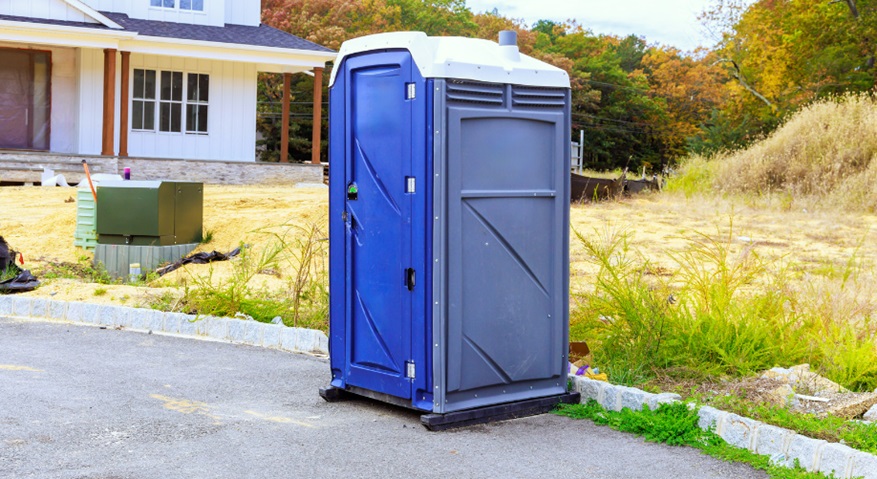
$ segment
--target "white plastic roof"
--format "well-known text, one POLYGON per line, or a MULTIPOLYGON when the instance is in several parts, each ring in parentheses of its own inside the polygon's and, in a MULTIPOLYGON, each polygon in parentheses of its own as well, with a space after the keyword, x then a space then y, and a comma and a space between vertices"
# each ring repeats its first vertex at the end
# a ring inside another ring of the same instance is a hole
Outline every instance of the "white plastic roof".
POLYGON ((532 86, 570 88, 570 79, 565 71, 549 64, 519 53, 517 46, 503 46, 488 40, 457 37, 430 37, 422 32, 395 32, 365 36, 344 42, 335 61, 335 66, 330 77, 330 86, 334 83, 336 74, 345 57, 355 54, 384 49, 404 49, 410 51, 415 64, 424 78, 458 79, 532 86))

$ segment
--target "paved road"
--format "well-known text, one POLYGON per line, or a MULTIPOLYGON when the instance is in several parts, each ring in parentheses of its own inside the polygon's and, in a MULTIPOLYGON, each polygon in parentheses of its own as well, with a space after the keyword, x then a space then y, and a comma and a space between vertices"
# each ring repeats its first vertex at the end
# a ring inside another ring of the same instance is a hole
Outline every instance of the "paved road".
POLYGON ((549 415, 432 434, 419 425, 419 414, 367 400, 328 404, 316 394, 328 378, 326 360, 259 348, 65 324, 15 321, 0 318, 0 478, 68 478, 83 479, 413 477, 423 478, 530 477, 581 478, 761 478, 766 476, 745 466, 717 461, 691 449, 644 443, 641 439, 580 421, 549 415))

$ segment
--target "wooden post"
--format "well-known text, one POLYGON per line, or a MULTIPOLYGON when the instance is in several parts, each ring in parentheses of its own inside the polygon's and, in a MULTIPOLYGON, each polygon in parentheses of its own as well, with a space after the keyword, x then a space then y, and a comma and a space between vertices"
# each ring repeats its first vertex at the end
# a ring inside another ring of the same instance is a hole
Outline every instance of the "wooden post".
POLYGON ((129 110, 129 101, 130 90, 129 86, 130 70, 130 52, 121 51, 121 82, 120 129, 119 157, 128 157, 129 110))
POLYGON ((312 164, 321 164, 321 135, 322 113, 322 88, 323 68, 317 66, 314 70, 314 94, 313 117, 312 157, 312 164))
POLYGON ((291 73, 284 73, 283 77, 284 81, 283 86, 282 113, 281 138, 280 153, 280 163, 288 163, 289 126, 290 104, 291 73))
POLYGON ((117 49, 104 49, 104 85, 103 108, 102 150, 102 155, 107 156, 112 156, 115 154, 114 149, 115 98, 115 80, 116 58, 117 49))

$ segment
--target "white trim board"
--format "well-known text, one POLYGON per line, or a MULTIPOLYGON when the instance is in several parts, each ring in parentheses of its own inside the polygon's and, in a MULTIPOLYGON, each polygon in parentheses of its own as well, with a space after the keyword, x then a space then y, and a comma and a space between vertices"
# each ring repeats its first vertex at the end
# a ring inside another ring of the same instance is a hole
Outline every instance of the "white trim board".
POLYGON ((65 3, 109 28, 119 30, 123 30, 123 27, 79 0, 63 0, 65 3))

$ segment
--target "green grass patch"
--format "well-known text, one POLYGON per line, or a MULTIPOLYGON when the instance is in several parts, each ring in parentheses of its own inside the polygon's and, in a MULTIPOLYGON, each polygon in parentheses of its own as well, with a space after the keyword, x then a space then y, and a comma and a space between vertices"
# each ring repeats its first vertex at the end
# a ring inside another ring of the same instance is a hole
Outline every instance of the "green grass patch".
POLYGON ((80 280, 91 283, 96 283, 105 285, 110 284, 117 284, 121 282, 113 278, 106 270, 102 263, 94 267, 91 257, 87 255, 80 255, 77 259, 77 263, 63 262, 48 262, 40 268, 33 271, 34 275, 42 279, 73 279, 80 280))
POLYGON ((759 404, 734 396, 726 396, 722 395, 709 399, 708 404, 713 407, 757 420, 769 424, 792 430, 806 436, 831 442, 843 443, 850 447, 873 454, 877 454, 877 424, 855 422, 832 416, 821 418, 811 414, 803 414, 795 413, 787 409, 767 404, 759 404))
POLYGON ((799 467, 787 468, 772 464, 767 456, 757 455, 747 450, 734 447, 728 444, 712 431, 705 431, 699 428, 697 411, 689 409, 685 403, 665 404, 653 411, 647 407, 640 411, 625 409, 619 412, 605 410, 593 399, 584 404, 559 406, 554 413, 575 419, 589 419, 599 425, 608 426, 612 429, 644 437, 646 441, 663 443, 673 446, 687 446, 695 448, 713 457, 728 461, 745 463, 756 469, 764 471, 772 478, 781 479, 822 479, 828 477, 822 474, 809 472, 799 467))
POLYGON ((699 155, 695 155, 685 159, 680 163, 679 170, 676 174, 668 177, 666 185, 664 189, 669 192, 681 192, 688 198, 698 195, 705 195, 713 193, 713 187, 715 172, 714 164, 707 158, 699 155))

